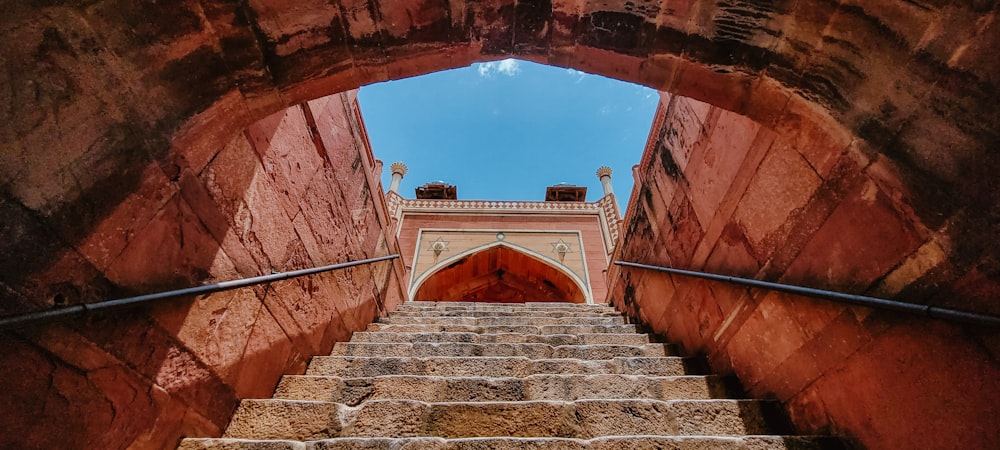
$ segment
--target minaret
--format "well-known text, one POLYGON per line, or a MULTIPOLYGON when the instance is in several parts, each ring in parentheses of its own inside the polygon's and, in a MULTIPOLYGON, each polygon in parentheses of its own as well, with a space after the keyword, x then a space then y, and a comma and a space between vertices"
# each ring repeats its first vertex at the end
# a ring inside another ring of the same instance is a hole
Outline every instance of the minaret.
POLYGON ((602 166, 597 170, 596 174, 599 178, 601 182, 603 187, 604 195, 613 194, 613 188, 611 182, 611 177, 612 171, 610 167, 606 166, 602 166))
POLYGON ((391 192, 396 192, 398 195, 398 189, 403 176, 407 173, 407 169, 406 165, 401 162, 395 162, 390 166, 391 174, 391 179, 390 184, 388 190, 391 192))
MULTIPOLYGON (((612 169, 607 166, 602 166, 597 170, 596 174, 599 178, 602 184, 604 195, 605 196, 613 194, 613 189, 612 185, 611 180, 612 169)), ((616 197, 614 200, 614 204, 616 212, 620 215, 620 210, 616 197)))

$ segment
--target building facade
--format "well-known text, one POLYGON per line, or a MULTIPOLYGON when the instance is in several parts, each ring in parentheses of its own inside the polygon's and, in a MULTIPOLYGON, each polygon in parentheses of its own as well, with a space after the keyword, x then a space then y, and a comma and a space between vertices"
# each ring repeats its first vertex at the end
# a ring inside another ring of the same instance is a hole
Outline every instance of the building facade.
MULTIPOLYGON (((619 239, 620 218, 615 198, 609 183, 605 183, 604 195, 596 202, 585 202, 586 188, 571 186, 553 186, 547 189, 546 201, 501 201, 457 200, 455 187, 431 183, 417 188, 417 199, 405 199, 397 192, 398 183, 393 181, 386 196, 405 267, 405 282, 409 298, 414 300, 531 302, 536 301, 570 301, 576 303, 605 303, 608 290, 606 277, 609 260, 619 239)), ((405 172, 405 165, 392 164, 393 180, 400 179, 405 172)), ((610 181, 610 170, 603 167, 599 173, 610 181)))

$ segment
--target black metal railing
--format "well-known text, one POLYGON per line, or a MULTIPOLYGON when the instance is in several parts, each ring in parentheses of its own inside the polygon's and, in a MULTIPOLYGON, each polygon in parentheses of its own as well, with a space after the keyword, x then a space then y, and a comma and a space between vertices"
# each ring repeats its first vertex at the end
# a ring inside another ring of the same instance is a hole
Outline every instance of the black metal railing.
POLYGON ((114 308, 129 306, 172 298, 206 294, 273 282, 340 269, 399 258, 398 254, 384 256, 337 264, 277 273, 222 282, 187 288, 87 304, 80 304, 62 308, 47 310, 0 318, 0 330, 18 327, 34 323, 61 318, 67 316, 114 308))
POLYGON ((693 277, 730 283, 798 295, 875 308, 909 313, 931 318, 994 327, 1000 327, 1000 317, 984 314, 885 299, 873 297, 771 282, 730 276, 621 261, 615 261, 614 265, 646 269, 693 277))

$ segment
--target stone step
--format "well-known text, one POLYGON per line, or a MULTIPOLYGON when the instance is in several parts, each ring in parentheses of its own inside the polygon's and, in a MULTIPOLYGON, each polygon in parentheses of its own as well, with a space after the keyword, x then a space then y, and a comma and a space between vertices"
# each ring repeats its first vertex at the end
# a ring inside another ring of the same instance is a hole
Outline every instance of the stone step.
POLYGON ((434 357, 438 356, 469 357, 479 356, 492 357, 526 357, 532 359, 557 359, 562 358, 604 360, 619 357, 654 356, 672 356, 670 346, 663 344, 646 344, 637 346, 606 344, 554 346, 540 343, 490 343, 486 344, 445 342, 387 343, 340 342, 335 345, 330 356, 365 356, 434 357))
POLYGON ((741 436, 648 436, 609 436, 590 439, 579 439, 548 437, 485 437, 450 439, 433 437, 395 438, 337 438, 302 442, 286 440, 253 440, 228 438, 206 439, 184 439, 177 450, 399 450, 559 450, 638 450, 642 449, 707 450, 839 450, 846 448, 839 440, 827 437, 755 435, 741 436))
POLYGON ((379 323, 390 324, 436 324, 459 325, 488 326, 517 326, 526 325, 533 326, 556 325, 624 325, 624 320, 621 316, 593 317, 510 317, 502 316, 468 317, 458 316, 454 317, 442 316, 419 316, 409 317, 392 316, 380 319, 379 323))
POLYGON ((641 345, 651 343, 649 335, 643 334, 625 334, 591 333, 574 335, 570 334, 552 334, 548 335, 536 334, 503 333, 493 334, 481 334, 469 332, 355 332, 351 338, 351 342, 393 343, 400 342, 406 343, 425 342, 463 342, 480 344, 501 343, 542 343, 552 345, 585 345, 598 344, 641 345))
POLYGON ((479 309, 488 309, 492 308, 501 309, 614 309, 613 307, 605 304, 591 304, 560 302, 544 302, 510 303, 472 302, 443 302, 421 301, 410 301, 402 304, 398 308, 456 308, 479 309))
POLYGON ((435 312, 448 313, 462 313, 479 312, 486 313, 491 312, 502 313, 537 313, 542 314, 550 312, 555 313, 601 314, 604 315, 621 315, 616 309, 608 307, 593 308, 577 307, 549 308, 521 308, 499 307, 411 307, 401 306, 393 312, 418 313, 431 313, 435 312))
POLYGON ((516 311, 498 310, 448 311, 450 310, 428 310, 422 311, 398 310, 393 312, 389 313, 389 317, 426 317, 430 316, 443 317, 547 317, 558 318, 581 317, 592 317, 596 318, 605 317, 618 317, 622 315, 614 310, 601 312, 591 311, 556 311, 534 310, 527 311, 523 310, 516 311))
POLYGON ((524 377, 536 374, 616 374, 674 376, 702 374, 705 360, 697 358, 667 357, 617 357, 612 359, 591 361, 574 359, 531 359, 524 357, 382 357, 327 356, 312 358, 305 375, 335 376, 354 378, 362 378, 389 375, 475 376, 482 377, 524 377))
POLYGON ((543 335, 564 334, 576 335, 601 333, 624 334, 633 334, 637 332, 634 325, 500 325, 468 325, 446 324, 409 324, 387 323, 373 323, 368 325, 367 330, 374 332, 468 332, 482 334, 491 334, 514 333, 543 335))
POLYGON ((409 400, 373 400, 354 407, 340 403, 268 399, 242 401, 225 432, 224 438, 311 440, 339 437, 407 437, 430 436, 450 438, 503 436, 524 437, 564 437, 586 439, 602 436, 641 435, 696 435, 735 436, 751 434, 766 434, 767 428, 761 402, 750 400, 684 400, 662 401, 649 399, 505 402, 424 402, 409 400))
POLYGON ((670 344, 650 343, 650 336, 638 334, 615 309, 605 306, 531 303, 522 305, 448 302, 408 302, 364 332, 355 333, 350 343, 336 343, 331 356, 313 357, 305 375, 284 376, 271 400, 242 400, 222 439, 184 439, 179 449, 286 449, 309 450, 332 449, 664 449, 843 449, 843 443, 833 438, 766 436, 777 402, 725 399, 726 384, 717 376, 698 376, 706 367, 705 359, 674 357, 670 344))
POLYGON ((355 406, 365 401, 387 399, 408 399, 428 402, 517 401, 545 400, 612 399, 643 398, 661 400, 723 398, 727 392, 723 384, 716 376, 679 376, 667 377, 624 375, 566 375, 538 374, 520 378, 456 377, 424 376, 384 376, 364 378, 352 378, 309 376, 284 376, 273 397, 283 399, 334 402, 355 406))

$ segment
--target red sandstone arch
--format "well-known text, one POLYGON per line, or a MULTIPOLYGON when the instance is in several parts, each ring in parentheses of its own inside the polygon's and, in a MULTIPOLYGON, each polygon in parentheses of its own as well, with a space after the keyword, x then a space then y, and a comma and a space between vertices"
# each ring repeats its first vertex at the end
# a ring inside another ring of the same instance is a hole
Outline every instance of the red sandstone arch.
POLYGON ((42 7, 18 4, 0 19, 5 67, 13 67, 0 79, 6 107, 0 110, 4 151, 0 172, 6 217, 15 217, 21 239, 2 248, 15 253, 29 247, 36 251, 24 264, 12 264, 10 277, 19 279, 53 263, 117 212, 118 204, 150 180, 151 166, 171 185, 250 123, 300 102, 368 84, 509 57, 583 70, 694 98, 743 115, 810 149, 815 160, 828 163, 847 151, 892 161, 885 178, 932 228, 950 221, 949 231, 961 244, 963 268, 988 263, 995 270, 998 251, 992 244, 997 222, 989 206, 1000 203, 993 181, 1000 159, 992 149, 1000 139, 1000 114, 988 99, 997 97, 996 17, 1000 6, 987 2, 935 5, 863 6, 812 0, 734 4, 711 1, 686 2, 682 8, 670 2, 424 1, 316 2, 185 0, 169 3, 103 1, 42 7), (59 242, 51 243, 52 228, 58 231, 59 242))
POLYGON ((423 281, 416 290, 413 300, 447 301, 474 301, 513 303, 536 302, 555 302, 586 303, 586 297, 576 282, 560 270, 550 264, 523 252, 504 245, 496 245, 459 258, 438 270, 423 281))
MULTIPOLYGON (((159 199, 176 197, 154 223, 167 231, 181 230, 205 257, 171 255, 179 273, 196 280, 220 275, 211 258, 227 239, 227 210, 205 199, 198 172, 234 134, 263 117, 309 99, 376 82, 509 57, 583 70, 694 98, 749 117, 836 174, 823 181, 832 206, 858 178, 870 177, 885 194, 881 199, 922 229, 919 238, 942 260, 921 279, 892 279, 907 296, 946 298, 946 306, 996 310, 1000 249, 994 242, 998 234, 1000 110, 996 109, 1000 3, 984 1, 962 2, 697 1, 687 2, 378 1, 184 0, 164 2, 98 0, 86 2, 6 2, 0 26, 0 162, 0 291, 5 312, 44 308, 51 294, 81 302, 136 288, 138 283, 111 284, 106 263, 86 260, 80 248, 131 238, 133 221, 155 215, 159 199)), ((10 393, 42 392, 42 401, 21 396, 23 410, 9 413, 20 421, 63 430, 62 441, 109 447, 172 445, 180 433, 219 434, 241 390, 273 386, 276 378, 251 381, 217 378, 239 372, 220 362, 211 344, 178 345, 177 320, 152 315, 86 328, 4 337, 8 381, 39 370, 39 386, 3 385, 10 393), (104 420, 105 416, 68 410, 62 417, 45 416, 39 406, 65 401, 66 377, 86 372, 78 386, 95 386, 96 392, 70 405, 110 405, 119 421, 100 429, 67 426, 68 419, 104 420), (193 374, 190 386, 166 375, 171 397, 121 394, 125 384, 150 395, 159 391, 144 383, 163 374, 193 374), (93 444, 111 429, 132 431, 113 435, 114 444, 93 444), (115 357, 142 371, 141 376, 106 361, 115 357), (139 430, 155 434, 133 443, 139 430)), ((801 331, 783 335, 752 314, 751 326, 710 334, 731 304, 698 309, 698 322, 667 331, 691 336, 690 349, 743 354, 723 364, 756 384, 763 372, 780 373, 799 360, 755 344, 732 350, 738 336, 773 336, 788 351, 790 337, 824 332, 812 317, 837 317, 829 328, 846 331, 833 345, 803 346, 814 354, 850 356, 800 364, 821 373, 836 373, 854 383, 816 382, 795 399, 795 423, 805 430, 836 428, 880 449, 928 445, 919 433, 897 442, 880 433, 893 429, 939 429, 922 414, 968 403, 950 395, 996 395, 958 373, 941 371, 942 366, 971 367, 970 373, 990 375, 997 348, 995 337, 932 322, 922 331, 941 340, 915 346, 908 329, 886 316, 806 310, 801 331), (899 417, 879 418, 851 408, 857 399, 893 391, 905 373, 927 373, 937 386, 969 386, 923 402, 906 397, 899 417), (859 340, 868 351, 846 351, 841 343, 859 340), (932 355, 948 355, 964 365, 938 364, 932 355)), ((300 355, 309 347, 296 327, 284 331, 272 322, 269 347, 247 348, 249 362, 271 351, 300 355)), ((666 229, 668 213, 692 214, 689 204, 652 205, 649 220, 666 229)), ((996 411, 964 409, 951 420, 973 426, 996 411)), ((337 316, 356 325, 368 304, 348 304, 337 316)), ((246 257, 235 262, 238 273, 252 276, 267 270, 246 257)), ((7 436, 53 436, 50 429, 11 427, 7 436)), ((761 383, 749 387, 788 399, 787 385, 761 383)), ((820 209, 801 220, 809 233, 831 212, 820 209)), ((741 242, 733 240, 725 261, 750 259, 741 242)), ((860 225, 845 219, 832 228, 847 240, 860 225)), ((231 334, 202 341, 229 343, 246 328, 236 326, 231 334)), ((678 175, 666 152, 662 164, 668 174, 678 175)), ((677 313, 652 302, 657 317, 677 313)), ((194 312, 192 319, 209 321, 211 314, 194 312)), ((171 284, 174 279, 153 279, 150 284, 171 284)), ((718 233, 738 236, 738 229, 726 228, 718 233)), ((802 242, 786 247, 792 258, 802 242)), ((782 273, 763 271, 764 278, 779 278, 782 273)), ((656 232, 636 227, 627 235, 656 232)))

